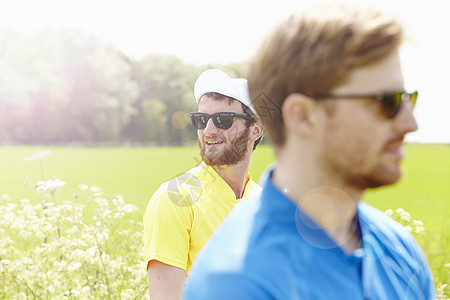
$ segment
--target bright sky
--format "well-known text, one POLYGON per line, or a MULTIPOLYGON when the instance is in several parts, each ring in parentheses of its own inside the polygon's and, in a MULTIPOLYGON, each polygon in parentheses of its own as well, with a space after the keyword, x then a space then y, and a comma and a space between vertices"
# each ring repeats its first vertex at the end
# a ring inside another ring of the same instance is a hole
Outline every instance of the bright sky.
MULTIPOLYGON (((316 2, 312 0, 258 0, 158 0, 19 0, 9 1, 0 0, 0 26, 14 28, 30 34, 44 28, 76 28, 95 35, 114 44, 126 54, 138 58, 150 53, 173 54, 187 63, 201 64, 238 62, 249 58, 256 50, 262 38, 280 21, 289 15, 302 4, 316 2)), ((404 53, 405 62, 404 66, 406 84, 408 88, 419 90, 420 94, 415 113, 420 129, 407 137, 407 141, 430 143, 450 143, 450 94, 443 92, 450 84, 450 38, 448 33, 450 22, 447 11, 446 1, 437 0, 417 1, 391 0, 346 0, 352 2, 371 4, 375 2, 378 7, 392 11, 399 16, 406 25, 416 44, 407 48, 404 53)))

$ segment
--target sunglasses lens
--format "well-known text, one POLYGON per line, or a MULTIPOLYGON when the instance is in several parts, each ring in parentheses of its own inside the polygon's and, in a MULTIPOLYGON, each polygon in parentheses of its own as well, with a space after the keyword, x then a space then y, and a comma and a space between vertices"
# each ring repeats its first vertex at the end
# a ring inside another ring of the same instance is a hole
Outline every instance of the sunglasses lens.
POLYGON ((403 93, 399 92, 400 93, 396 93, 388 95, 384 95, 383 100, 382 98, 383 108, 385 113, 388 118, 394 118, 399 111, 401 107, 402 101, 402 97, 403 93))
POLYGON ((408 94, 409 96, 409 100, 411 103, 413 108, 415 107, 418 95, 418 92, 416 91, 410 94, 408 94))
POLYGON ((222 129, 228 129, 232 126, 233 122, 233 117, 231 114, 227 113, 217 113, 213 118, 214 124, 217 128, 222 129))
POLYGON ((191 114, 191 121, 194 128, 199 129, 204 129, 206 126, 207 122, 209 118, 206 116, 202 114, 191 114))
POLYGON ((414 108, 417 98, 418 93, 416 92, 411 93, 403 92, 398 92, 389 95, 385 95, 382 100, 383 106, 384 111, 387 117, 392 118, 393 118, 397 115, 401 108, 403 102, 410 102, 412 106, 412 108, 414 108))
POLYGON ((228 112, 224 112, 216 113, 211 115, 203 113, 198 112, 194 113, 194 112, 190 114, 191 122, 194 128, 199 129, 197 130, 205 129, 210 118, 212 119, 213 123, 216 128, 225 130, 231 128, 232 124, 233 126, 234 117, 237 117, 249 120, 250 118, 245 114, 228 112))

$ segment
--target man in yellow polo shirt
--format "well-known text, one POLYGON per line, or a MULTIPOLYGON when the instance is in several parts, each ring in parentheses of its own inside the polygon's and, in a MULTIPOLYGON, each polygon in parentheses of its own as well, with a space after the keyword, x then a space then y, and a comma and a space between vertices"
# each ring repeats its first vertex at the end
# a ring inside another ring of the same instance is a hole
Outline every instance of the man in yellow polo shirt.
POLYGON ((213 232, 240 199, 254 193, 260 192, 260 188, 252 179, 249 170, 252 153, 262 136, 263 128, 249 99, 247 81, 242 78, 231 78, 222 71, 211 69, 200 74, 194 87, 194 92, 198 105, 198 112, 191 113, 191 121, 198 134, 198 141, 203 162, 198 166, 181 175, 161 185, 149 201, 144 216, 145 256, 147 263, 150 295, 151 299, 179 299, 187 273, 198 253, 213 232))

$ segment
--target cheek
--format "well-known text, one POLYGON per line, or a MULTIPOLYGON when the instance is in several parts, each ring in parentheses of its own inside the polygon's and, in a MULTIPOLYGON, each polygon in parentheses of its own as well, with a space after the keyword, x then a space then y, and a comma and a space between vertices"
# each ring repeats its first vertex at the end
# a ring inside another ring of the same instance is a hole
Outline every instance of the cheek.
POLYGON ((371 169, 379 163, 380 155, 383 148, 384 143, 382 137, 377 130, 372 130, 375 128, 370 128, 363 126, 358 130, 354 132, 354 137, 348 143, 348 147, 353 150, 350 155, 349 159, 353 159, 356 165, 360 166, 362 169, 366 168, 371 169))
POLYGON ((336 155, 342 157, 347 157, 344 159, 359 160, 362 156, 371 155, 370 145, 372 145, 370 133, 362 126, 356 126, 352 124, 339 123, 341 124, 330 124, 325 134, 324 150, 332 155, 336 155))
POLYGON ((227 130, 223 131, 223 137, 227 140, 234 140, 235 138, 240 136, 244 129, 243 126, 239 126, 242 124, 233 124, 233 126, 227 130))
POLYGON ((325 151, 331 158, 340 160, 342 163, 349 162, 354 165, 363 168, 369 168, 379 160, 380 154, 383 150, 386 144, 387 134, 389 129, 386 125, 375 118, 368 113, 364 114, 360 112, 356 115, 339 115, 339 117, 330 118, 325 128, 325 136, 322 151, 325 151))

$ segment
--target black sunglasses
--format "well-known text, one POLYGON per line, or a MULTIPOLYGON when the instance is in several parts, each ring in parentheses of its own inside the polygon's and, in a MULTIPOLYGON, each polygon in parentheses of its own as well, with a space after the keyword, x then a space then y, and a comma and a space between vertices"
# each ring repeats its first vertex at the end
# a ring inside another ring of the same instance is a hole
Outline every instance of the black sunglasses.
POLYGON ((410 93, 405 91, 399 91, 390 93, 367 95, 343 95, 321 94, 313 96, 314 99, 322 100, 323 99, 365 99, 369 98, 382 102, 383 111, 387 118, 393 118, 397 115, 401 108, 403 102, 410 102, 413 109, 415 105, 418 97, 418 92, 416 91, 410 93))
POLYGON ((250 116, 246 114, 242 113, 228 112, 220 112, 212 114, 209 114, 197 112, 191 112, 190 116, 193 127, 197 129, 202 129, 206 128, 208 122, 211 117, 215 126, 219 129, 223 129, 225 130, 231 127, 233 123, 234 117, 242 118, 247 120, 251 120, 250 116))

